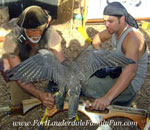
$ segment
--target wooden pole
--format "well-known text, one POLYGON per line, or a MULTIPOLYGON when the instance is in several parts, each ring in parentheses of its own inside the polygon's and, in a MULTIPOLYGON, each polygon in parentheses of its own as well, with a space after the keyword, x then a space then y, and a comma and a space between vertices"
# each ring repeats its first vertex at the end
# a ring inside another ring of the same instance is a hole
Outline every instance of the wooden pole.
MULTIPOLYGON (((104 22, 104 19, 87 19, 86 23, 93 23, 104 22)), ((134 18, 138 21, 150 21, 150 18, 134 18)))
POLYGON ((74 10, 74 6, 75 0, 72 0, 71 15, 70 26, 70 31, 69 35, 71 36, 73 25, 73 18, 74 10))

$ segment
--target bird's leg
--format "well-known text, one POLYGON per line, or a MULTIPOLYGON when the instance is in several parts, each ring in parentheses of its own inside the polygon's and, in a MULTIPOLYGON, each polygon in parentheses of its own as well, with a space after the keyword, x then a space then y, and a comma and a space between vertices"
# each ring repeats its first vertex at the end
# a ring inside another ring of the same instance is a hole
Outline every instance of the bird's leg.
POLYGON ((70 97, 69 100, 69 106, 68 113, 69 119, 72 119, 76 117, 77 113, 79 100, 79 96, 78 95, 74 95, 70 97))
POLYGON ((57 110, 63 110, 64 102, 64 101, 66 97, 66 91, 67 93, 66 88, 67 87, 64 87, 60 86, 59 89, 58 95, 56 97, 56 106, 57 110))
POLYGON ((75 87, 75 88, 70 90, 69 95, 70 95, 69 100, 69 106, 68 113, 69 119, 72 119, 76 117, 77 115, 79 100, 79 96, 81 91, 81 87, 79 86, 75 87))

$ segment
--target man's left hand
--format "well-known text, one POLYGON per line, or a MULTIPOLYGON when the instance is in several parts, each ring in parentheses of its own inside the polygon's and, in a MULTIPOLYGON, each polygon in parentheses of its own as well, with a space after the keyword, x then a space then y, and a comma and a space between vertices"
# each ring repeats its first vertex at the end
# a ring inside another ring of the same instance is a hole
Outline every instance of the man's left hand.
POLYGON ((103 97, 98 98, 94 101, 92 105, 93 109, 100 110, 105 110, 107 106, 109 106, 111 102, 107 97, 103 96, 103 97))

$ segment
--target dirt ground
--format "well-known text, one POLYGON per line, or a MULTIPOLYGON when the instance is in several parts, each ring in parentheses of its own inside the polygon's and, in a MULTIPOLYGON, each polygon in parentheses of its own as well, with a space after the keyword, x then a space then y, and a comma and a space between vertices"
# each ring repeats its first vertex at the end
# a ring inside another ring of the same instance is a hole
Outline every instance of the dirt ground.
MULTIPOLYGON (((58 3, 59 8, 58 9, 58 19, 53 21, 52 23, 54 27, 61 36, 62 38, 62 44, 64 53, 67 60, 73 60, 82 50, 87 48, 89 45, 77 30, 76 28, 80 25, 81 25, 81 21, 77 20, 75 20, 72 26, 72 30, 70 27, 71 27, 70 21, 71 15, 71 1, 73 0, 59 0, 58 3)), ((0 113, 0 129, 3 130, 37 130, 39 127, 39 123, 43 115, 45 110, 44 106, 41 105, 31 110, 25 115, 24 116, 20 115, 8 115, 8 113, 0 113), (20 121, 23 124, 19 124, 20 121)), ((139 108, 146 109, 150 110, 150 77, 150 63, 148 63, 148 69, 144 85, 143 85, 141 90, 138 92, 131 105, 134 107, 139 108)), ((1 75, 0 76, 0 107, 2 106, 6 106, 11 104, 9 88, 9 86, 3 79, 1 75)), ((57 130, 55 129, 62 130, 96 130, 98 126, 92 125, 93 124, 85 126, 78 126, 80 125, 74 126, 69 125, 67 126, 54 126, 50 125, 49 128, 51 130, 57 130)), ((86 29, 88 36, 92 39, 95 34, 105 28, 102 22, 97 24, 88 24, 86 25, 86 29)), ((67 111, 63 112, 61 112, 57 114, 53 117, 48 119, 51 123, 56 122, 60 122, 67 121, 69 122, 68 118, 67 111)), ((138 130, 138 127, 134 126, 111 126, 113 130, 138 130)), ((141 31, 144 35, 147 42, 148 47, 150 48, 150 32, 149 30, 140 28, 141 31)), ((35 84, 39 89, 43 89, 47 86, 47 81, 45 82, 41 82, 37 84, 35 84)), ((85 122, 89 119, 86 116, 81 113, 79 113, 79 117, 81 122, 85 122)), ((125 122, 125 121, 129 121, 128 119, 120 118, 113 118, 113 120, 125 122)), ((111 41, 107 41, 109 42, 103 46, 106 49, 111 49, 111 44, 110 46, 111 41)), ((78 8, 78 2, 76 2, 75 7, 76 8, 78 8)), ((139 25, 141 22, 140 20, 139 25)))

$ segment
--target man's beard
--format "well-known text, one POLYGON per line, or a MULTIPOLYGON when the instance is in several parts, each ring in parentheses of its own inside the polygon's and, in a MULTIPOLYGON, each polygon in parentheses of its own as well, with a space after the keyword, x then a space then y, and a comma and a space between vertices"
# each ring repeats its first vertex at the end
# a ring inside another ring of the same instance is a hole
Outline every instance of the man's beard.
POLYGON ((27 33, 26 34, 26 29, 24 29, 26 37, 27 37, 30 42, 35 43, 35 44, 39 42, 41 38, 41 36, 35 37, 29 37, 27 33))
POLYGON ((113 34, 115 31, 111 29, 107 28, 108 32, 111 34, 113 34))

